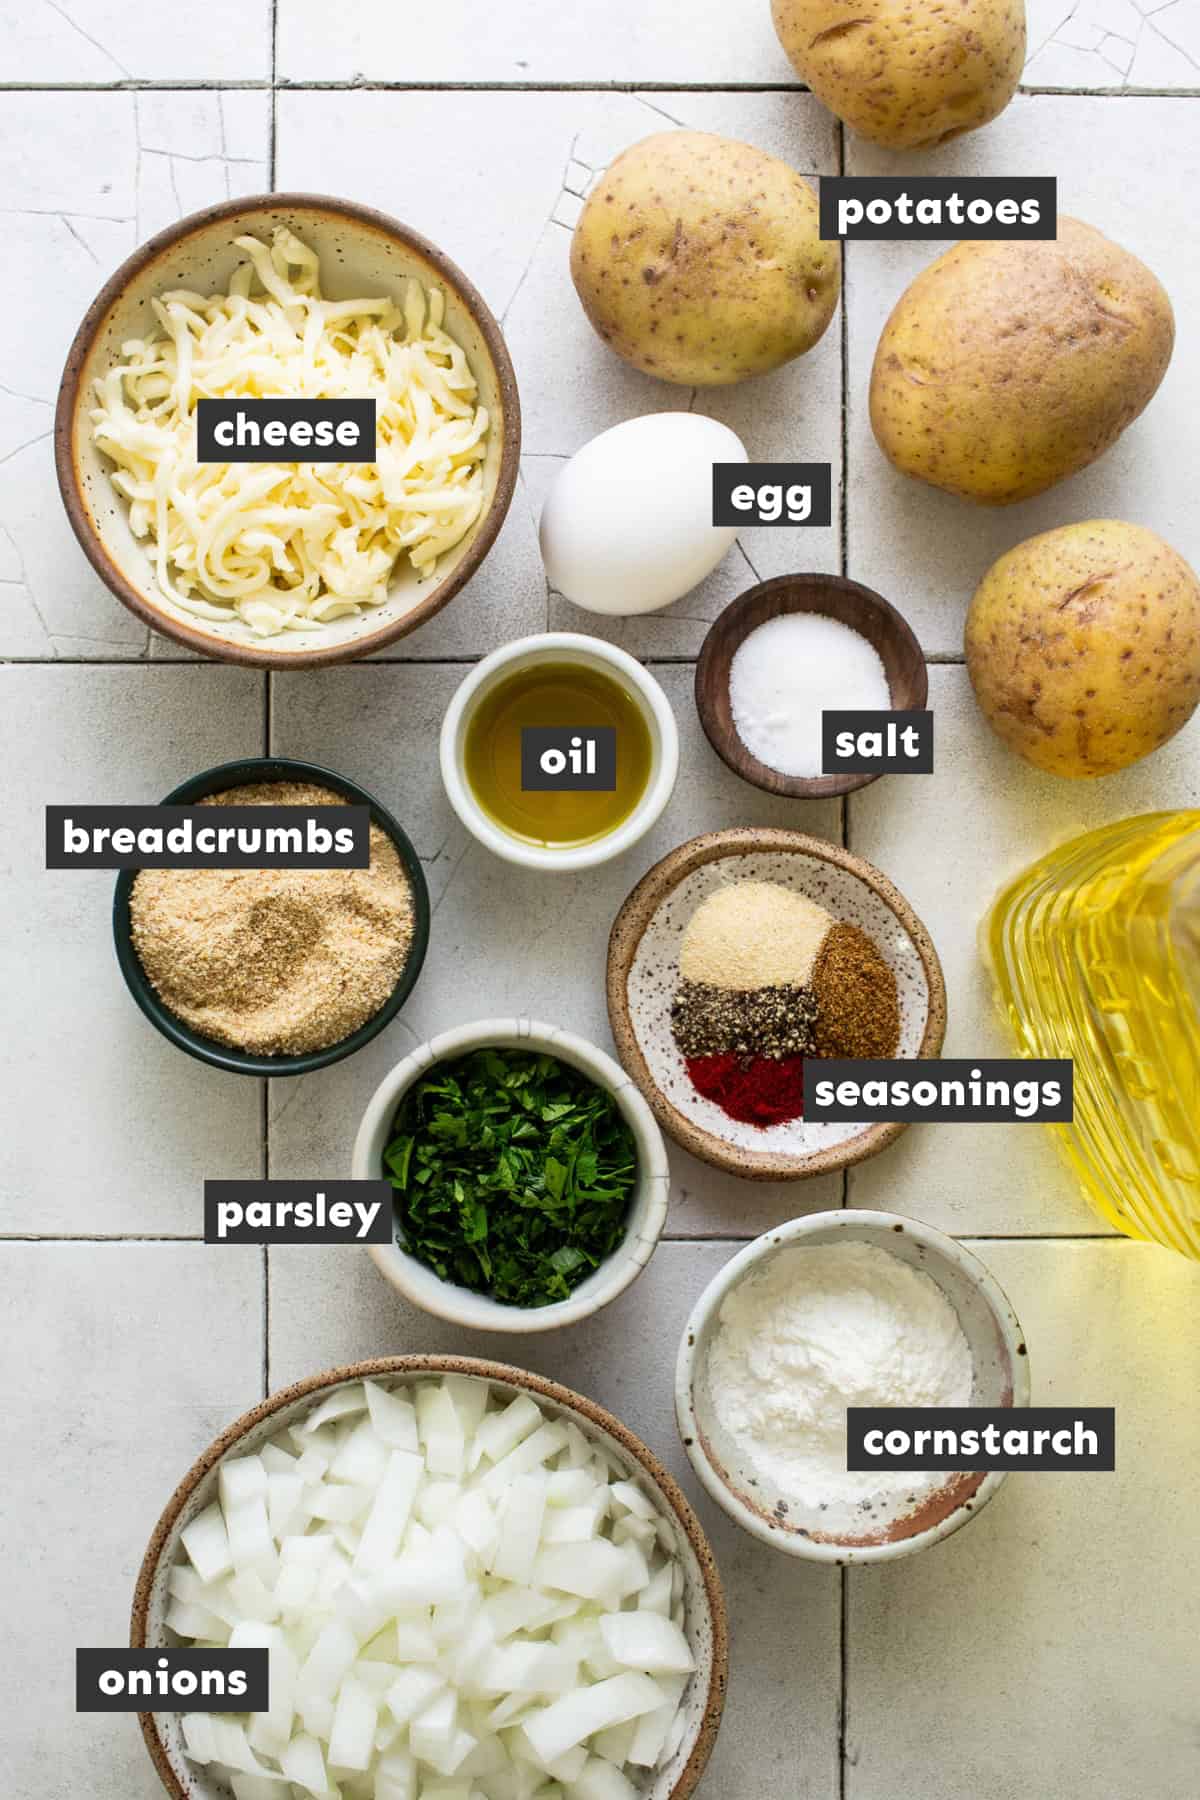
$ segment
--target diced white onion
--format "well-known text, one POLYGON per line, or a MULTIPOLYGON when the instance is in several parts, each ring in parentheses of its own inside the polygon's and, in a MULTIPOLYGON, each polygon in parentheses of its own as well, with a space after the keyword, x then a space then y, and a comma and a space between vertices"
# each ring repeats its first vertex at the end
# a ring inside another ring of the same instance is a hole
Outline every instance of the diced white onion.
POLYGON ((181 1723, 186 1754, 241 1800, 582 1800, 633 1800, 681 1736, 681 1701, 695 1662, 682 1626, 683 1583, 675 1530, 643 1489, 570 1422, 549 1419, 528 1395, 498 1401, 485 1381, 459 1376, 395 1391, 380 1382, 350 1383, 253 1454, 231 1458, 218 1472, 217 1497, 180 1535, 186 1559, 169 1572, 167 1625, 186 1641, 268 1650, 271 1678, 269 1712, 244 1716, 186 1714, 181 1723))

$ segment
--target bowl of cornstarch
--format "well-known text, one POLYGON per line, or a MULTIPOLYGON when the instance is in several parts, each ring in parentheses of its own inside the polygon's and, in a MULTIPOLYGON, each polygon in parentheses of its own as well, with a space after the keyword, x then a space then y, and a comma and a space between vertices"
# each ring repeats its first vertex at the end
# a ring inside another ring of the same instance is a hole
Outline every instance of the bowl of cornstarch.
POLYGON ((878 772, 824 772, 822 718, 825 711, 875 713, 924 710, 927 699, 927 671, 920 644, 902 615, 875 591, 843 577, 818 573, 781 576, 757 584, 725 608, 708 631, 695 668, 695 699, 700 722, 714 750, 734 773, 764 791, 790 798, 829 798, 857 790, 878 778, 878 772))
MULTIPOLYGON (((1023 1408, 1030 1403, 1030 1372, 1024 1337, 1010 1302, 983 1263, 951 1238, 918 1221, 884 1213, 848 1210, 795 1219, 756 1239, 729 1262, 699 1298, 685 1329, 676 1365, 676 1412, 684 1448, 708 1493, 744 1530, 788 1554, 840 1565, 891 1560, 930 1546, 970 1522, 998 1489, 1007 1471, 889 1466, 907 1452, 892 1430, 865 1430, 863 1457, 848 1455, 847 1409, 1023 1408)), ((958 1441, 956 1414, 947 1412, 938 1461, 979 1449, 958 1441)), ((927 1464, 930 1445, 911 1443, 907 1445, 927 1464)))
POLYGON ((193 777, 166 795, 163 806, 269 808, 366 807, 370 813, 368 867, 147 867, 123 870, 117 879, 113 913, 114 940, 121 970, 137 1006, 163 1036, 193 1057, 230 1072, 263 1077, 308 1073, 348 1056, 379 1034, 400 1010, 420 974, 428 944, 430 913, 428 889, 417 852, 397 820, 355 782, 317 765, 288 758, 264 757, 231 762, 193 777))

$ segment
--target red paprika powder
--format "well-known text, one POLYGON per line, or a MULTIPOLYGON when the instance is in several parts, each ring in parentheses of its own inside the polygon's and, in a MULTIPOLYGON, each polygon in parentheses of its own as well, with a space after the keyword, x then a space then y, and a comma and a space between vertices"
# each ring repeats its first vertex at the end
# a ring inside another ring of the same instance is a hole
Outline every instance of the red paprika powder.
POLYGON ((803 1056, 794 1055, 778 1058, 754 1057, 746 1061, 731 1053, 686 1059, 687 1072, 698 1092, 715 1103, 734 1119, 764 1128, 803 1116, 803 1056))

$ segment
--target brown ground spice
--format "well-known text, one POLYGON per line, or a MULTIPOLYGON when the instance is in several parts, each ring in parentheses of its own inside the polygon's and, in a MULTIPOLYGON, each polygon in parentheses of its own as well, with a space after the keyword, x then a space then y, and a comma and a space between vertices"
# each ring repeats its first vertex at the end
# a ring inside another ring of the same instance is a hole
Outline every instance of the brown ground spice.
POLYGON ((817 999, 817 1016, 814 1032, 817 1055, 854 1060, 894 1057, 899 1041, 899 1005, 895 975, 872 940, 859 927, 840 923, 833 926, 822 943, 813 970, 812 983, 817 999))
MULTIPOLYGON (((371 824, 369 868, 357 870, 144 869, 135 877, 131 897, 132 940, 148 977, 164 1004, 192 1029, 225 1045, 263 1055, 305 1053, 340 1042, 373 1016, 385 1002, 403 970, 413 934, 413 895, 391 837, 371 824)), ((249 785, 212 796, 199 804, 347 805, 343 796, 315 785, 281 783, 249 785)))

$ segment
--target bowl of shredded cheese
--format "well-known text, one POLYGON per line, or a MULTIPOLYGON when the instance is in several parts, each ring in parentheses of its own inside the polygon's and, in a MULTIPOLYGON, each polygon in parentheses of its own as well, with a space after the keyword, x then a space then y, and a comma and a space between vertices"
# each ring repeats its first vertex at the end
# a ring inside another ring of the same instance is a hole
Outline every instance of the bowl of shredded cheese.
POLYGON ((207 657, 268 667, 294 667, 344 661, 376 651, 414 630, 446 605, 478 568, 500 530, 514 490, 519 460, 520 414, 514 373, 498 324, 479 293, 443 253, 404 225, 370 209, 320 196, 270 195, 225 203, 192 215, 153 238, 118 269, 88 310, 69 353, 59 396, 55 438, 57 473, 68 517, 90 562, 114 594, 150 627, 207 657), (375 401, 375 460, 294 462, 198 461, 195 417, 199 400, 375 401))

